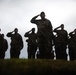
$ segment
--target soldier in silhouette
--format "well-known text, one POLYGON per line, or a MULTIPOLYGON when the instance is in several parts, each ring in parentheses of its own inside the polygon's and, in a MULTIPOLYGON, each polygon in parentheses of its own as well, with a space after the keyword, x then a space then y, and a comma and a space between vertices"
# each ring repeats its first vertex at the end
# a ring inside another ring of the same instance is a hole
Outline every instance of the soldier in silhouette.
POLYGON ((10 43, 11 47, 10 52, 10 57, 13 58, 19 58, 20 52, 21 51, 23 47, 23 43, 22 36, 18 33, 18 29, 16 28, 15 27, 14 31, 7 33, 7 37, 10 37, 11 39, 11 45, 10 43))
POLYGON ((70 36, 68 44, 69 52, 70 60, 72 61, 76 60, 76 29, 73 30, 75 31, 70 32, 69 35, 70 36))
MULTIPOLYGON (((4 37, 4 36, 5 35, 0 33, 0 59, 4 59, 6 50, 8 49, 8 45, 7 41, 4 37)), ((0 30, 1 32, 1 28, 0 30)))
POLYGON ((32 28, 31 30, 25 33, 24 37, 28 37, 29 38, 25 41, 28 43, 27 52, 28 50, 28 59, 32 58, 35 59, 35 55, 37 48, 37 34, 35 32, 35 28, 32 28))
POLYGON ((52 44, 52 33, 53 35, 52 30, 52 26, 51 22, 47 19, 45 17, 45 12, 41 12, 40 14, 35 16, 31 19, 31 23, 32 23, 36 24, 38 29, 37 34, 38 48, 39 46, 40 58, 43 59, 50 59, 51 58, 52 44), (41 19, 37 19, 40 15, 41 19))
POLYGON ((3 39, 2 48, 2 57, 4 60, 5 54, 6 50, 7 52, 8 47, 8 43, 6 39, 4 38, 4 34, 2 34, 3 39))
POLYGON ((55 46, 56 58, 57 59, 62 59, 67 60, 67 55, 66 51, 68 38, 68 34, 66 30, 64 30, 64 24, 61 24, 60 26, 54 29, 54 31, 56 34, 55 39, 54 37, 55 46))
MULTIPOLYGON (((3 42, 3 37, 1 33, 0 32, 0 59, 3 58, 2 46, 3 42)), ((0 31, 1 32, 1 28, 0 31)))

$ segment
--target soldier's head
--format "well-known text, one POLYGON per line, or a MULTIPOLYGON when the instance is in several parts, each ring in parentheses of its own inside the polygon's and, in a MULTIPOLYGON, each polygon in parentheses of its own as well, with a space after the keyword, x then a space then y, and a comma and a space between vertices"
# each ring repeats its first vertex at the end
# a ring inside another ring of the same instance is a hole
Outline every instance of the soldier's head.
POLYGON ((45 19, 45 12, 42 11, 40 14, 41 19, 45 19))
POLYGON ((4 34, 2 34, 3 39, 4 38, 4 34))
POLYGON ((76 33, 76 29, 74 29, 75 34, 76 33))
POLYGON ((16 27, 14 30, 15 33, 18 33, 18 29, 16 27))
POLYGON ((61 29, 64 29, 64 24, 61 24, 61 29))
POLYGON ((32 28, 32 32, 34 33, 35 32, 35 28, 32 28))

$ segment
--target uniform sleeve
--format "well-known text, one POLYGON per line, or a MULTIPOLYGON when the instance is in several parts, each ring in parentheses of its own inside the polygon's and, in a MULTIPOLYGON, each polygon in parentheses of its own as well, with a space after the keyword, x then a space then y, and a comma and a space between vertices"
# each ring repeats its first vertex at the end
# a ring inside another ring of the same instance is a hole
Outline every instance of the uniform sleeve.
POLYGON ((25 37, 29 37, 29 33, 25 33, 24 36, 25 37))
POLYGON ((11 37, 12 35, 12 33, 10 32, 9 33, 8 32, 6 36, 8 37, 11 37))
POLYGON ((36 24, 37 24, 37 20, 35 19, 39 16, 37 15, 38 16, 34 16, 31 20, 30 22, 36 24))

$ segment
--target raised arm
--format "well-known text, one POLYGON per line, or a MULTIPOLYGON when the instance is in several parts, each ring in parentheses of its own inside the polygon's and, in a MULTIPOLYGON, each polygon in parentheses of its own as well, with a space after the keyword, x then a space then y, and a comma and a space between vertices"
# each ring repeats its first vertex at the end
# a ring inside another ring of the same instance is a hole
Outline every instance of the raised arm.
POLYGON ((29 31, 24 34, 24 37, 28 37, 30 33, 32 30, 29 31))
POLYGON ((36 22, 36 19, 39 15, 35 16, 31 19, 31 21, 29 22, 34 23, 36 22))
POLYGON ((11 37, 13 32, 15 31, 13 31, 8 33, 7 34, 6 36, 8 37, 11 37))
POLYGON ((74 32, 75 31, 73 31, 68 34, 71 36, 72 36, 74 32))
POLYGON ((62 26, 60 26, 56 28, 55 27, 54 32, 58 31, 56 30, 58 29, 62 26))

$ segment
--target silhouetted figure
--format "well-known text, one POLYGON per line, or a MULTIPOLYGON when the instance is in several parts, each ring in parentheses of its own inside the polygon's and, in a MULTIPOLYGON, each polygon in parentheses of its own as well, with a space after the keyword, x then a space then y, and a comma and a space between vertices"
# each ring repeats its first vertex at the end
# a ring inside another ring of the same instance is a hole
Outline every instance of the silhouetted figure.
POLYGON ((35 55, 37 48, 37 34, 35 32, 35 28, 32 28, 30 31, 26 32, 24 36, 29 38, 25 41, 29 44, 26 45, 28 45, 27 49, 28 55, 28 59, 33 58, 35 59, 35 55))
POLYGON ((1 54, 0 54, 3 59, 4 59, 5 55, 6 50, 7 52, 8 47, 8 43, 6 39, 4 38, 4 34, 2 34, 3 40, 2 46, 2 50, 1 54))
MULTIPOLYGON (((2 46, 4 39, 3 41, 3 37, 1 33, 0 34, 0 59, 3 58, 3 52, 2 48, 3 44, 2 46)), ((0 30, 1 32, 1 28, 0 30)))
MULTIPOLYGON (((1 34, 0 32, 0 59, 4 59, 6 50, 7 50, 8 46, 7 40, 4 38, 4 34, 1 34)), ((1 32, 1 28, 0 30, 1 32)))
POLYGON ((70 32, 69 35, 70 36, 68 44, 69 52, 70 60, 72 61, 76 60, 76 29, 73 30, 75 31, 70 32))
POLYGON ((52 44, 52 33, 53 35, 52 30, 52 26, 51 22, 47 19, 45 17, 45 12, 41 12, 40 14, 36 16, 31 19, 31 23, 32 23, 36 24, 38 29, 37 34, 38 37, 37 38, 39 50, 40 54, 40 58, 43 59, 50 59, 51 58, 52 44), (37 19, 37 17, 39 17, 40 15, 41 19, 37 19))
POLYGON ((16 28, 15 27, 14 31, 7 33, 7 37, 10 37, 11 39, 11 45, 10 43, 11 47, 10 52, 10 57, 13 58, 19 58, 20 52, 21 51, 23 47, 23 43, 22 36, 18 33, 18 29, 16 28))
POLYGON ((54 38, 55 49, 56 55, 56 59, 62 59, 67 60, 67 55, 66 51, 68 38, 68 34, 66 30, 64 30, 64 24, 61 24, 60 26, 54 29, 54 31, 56 34, 56 36, 54 38), (61 28, 61 29, 60 30, 60 28, 61 28))

